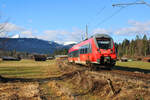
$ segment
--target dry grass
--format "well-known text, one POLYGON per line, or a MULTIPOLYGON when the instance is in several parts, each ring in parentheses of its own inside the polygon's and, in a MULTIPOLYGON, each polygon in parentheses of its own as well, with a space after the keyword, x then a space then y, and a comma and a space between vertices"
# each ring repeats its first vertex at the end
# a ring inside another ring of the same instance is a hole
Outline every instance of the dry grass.
POLYGON ((39 88, 38 90, 39 84, 37 83, 21 83, 17 82, 19 83, 0 83, 0 100, 41 100, 39 94, 39 88))
POLYGON ((37 82, 24 82, 0 83, 0 99, 3 98, 7 100, 8 98, 13 99, 20 99, 27 100, 25 99, 32 100, 36 100, 40 99, 47 100, 101 100, 114 100, 150 100, 150 87, 149 80, 144 81, 125 77, 115 74, 115 75, 111 73, 106 73, 102 71, 98 72, 93 71, 83 70, 83 68, 78 68, 72 65, 67 65, 67 61, 57 61, 53 60, 44 62, 36 62, 32 60, 21 60, 23 61, 15 62, 6 62, 1 61, 0 64, 0 74, 4 77, 17 78, 15 77, 22 78, 44 78, 51 78, 55 77, 60 79, 59 80, 55 79, 44 82, 39 83, 37 82), (116 92, 115 96, 112 92, 107 82, 107 79, 111 79, 116 92))

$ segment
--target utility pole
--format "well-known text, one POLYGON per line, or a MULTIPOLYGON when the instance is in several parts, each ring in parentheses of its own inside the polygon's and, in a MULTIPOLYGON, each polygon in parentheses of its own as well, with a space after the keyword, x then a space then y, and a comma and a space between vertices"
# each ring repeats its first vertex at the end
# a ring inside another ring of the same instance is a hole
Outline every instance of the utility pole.
POLYGON ((83 34, 81 34, 81 41, 85 40, 83 38, 83 34))
POLYGON ((86 33, 85 34, 87 40, 88 38, 88 25, 86 23, 86 33))

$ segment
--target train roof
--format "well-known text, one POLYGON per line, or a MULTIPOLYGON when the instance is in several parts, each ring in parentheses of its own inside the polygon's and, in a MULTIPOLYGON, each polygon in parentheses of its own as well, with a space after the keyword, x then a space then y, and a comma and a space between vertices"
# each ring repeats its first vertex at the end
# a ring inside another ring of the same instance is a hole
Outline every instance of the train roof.
MULTIPOLYGON (((111 37, 107 34, 101 34, 97 33, 90 37, 91 38, 103 38, 101 37, 106 38, 111 38, 112 39, 112 37, 111 37)), ((78 44, 84 41, 88 40, 89 39, 84 39, 86 40, 81 41, 78 43, 76 44, 78 44)))
POLYGON ((95 41, 97 37, 98 38, 110 38, 111 40, 112 41, 113 41, 112 37, 108 36, 110 35, 105 34, 101 34, 97 33, 98 34, 95 34, 89 38, 82 41, 81 41, 73 46, 72 47, 72 48, 70 48, 69 52, 73 47, 75 49, 79 49, 79 45, 84 42, 87 41, 89 41, 89 39, 94 38, 95 41))
POLYGON ((96 38, 103 38, 101 37, 107 38, 111 38, 112 39, 109 35, 105 34, 96 34, 92 36, 91 37, 91 38, 95 37, 96 38))

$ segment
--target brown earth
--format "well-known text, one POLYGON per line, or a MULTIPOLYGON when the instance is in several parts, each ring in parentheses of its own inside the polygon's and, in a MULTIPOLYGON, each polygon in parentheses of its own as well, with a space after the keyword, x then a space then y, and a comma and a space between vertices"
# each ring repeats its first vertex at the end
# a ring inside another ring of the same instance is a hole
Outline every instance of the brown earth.
POLYGON ((117 70, 107 70, 91 71, 86 68, 86 67, 78 65, 71 65, 69 64, 65 61, 59 61, 61 60, 57 61, 57 65, 61 72, 60 76, 54 78, 40 79, 29 79, 25 80, 31 82, 25 82, 21 80, 17 81, 17 79, 14 81, 9 81, 1 82, 0 85, 0 100, 150 100, 150 74, 146 74, 138 72, 132 72, 117 70), (109 84, 112 82, 112 85, 109 84))

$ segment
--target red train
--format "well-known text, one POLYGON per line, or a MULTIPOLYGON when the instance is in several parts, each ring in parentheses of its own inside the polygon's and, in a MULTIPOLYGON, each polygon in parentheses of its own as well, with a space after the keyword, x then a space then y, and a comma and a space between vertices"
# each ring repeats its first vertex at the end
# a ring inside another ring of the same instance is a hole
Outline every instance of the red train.
POLYGON ((109 65, 109 68, 111 65, 111 67, 115 65, 117 57, 116 55, 115 46, 113 40, 109 35, 105 34, 96 34, 90 38, 79 43, 75 45, 71 48, 69 49, 68 56, 68 60, 69 62, 82 64, 91 65, 95 64, 100 65, 109 65))

